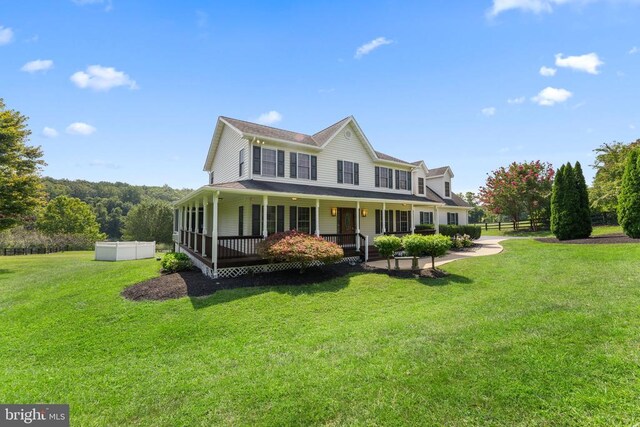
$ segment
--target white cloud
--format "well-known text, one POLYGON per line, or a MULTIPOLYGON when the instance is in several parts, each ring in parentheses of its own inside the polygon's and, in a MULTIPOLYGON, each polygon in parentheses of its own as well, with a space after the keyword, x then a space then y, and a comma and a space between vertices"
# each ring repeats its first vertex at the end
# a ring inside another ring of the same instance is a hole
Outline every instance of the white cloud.
POLYGON ((550 77, 555 75, 557 71, 556 69, 550 67, 542 66, 539 71, 539 74, 546 77, 550 77))
POLYGON ((481 113, 487 117, 494 116, 496 112, 496 108, 494 107, 486 107, 481 110, 481 113))
POLYGON ((42 135, 48 138, 54 138, 58 136, 58 132, 56 129, 49 127, 44 127, 42 131, 42 135))
POLYGON ((566 101, 572 96, 571 92, 565 89, 561 89, 550 87, 546 87, 535 96, 530 99, 539 105, 544 106, 552 106, 557 103, 561 103, 566 101))
POLYGON ((516 98, 512 98, 507 100, 507 103, 510 104, 521 104, 525 102, 526 98, 524 97, 518 97, 516 98))
POLYGON ((96 128, 86 123, 82 122, 74 122, 67 127, 66 130, 67 133, 73 135, 80 135, 87 136, 93 134, 96 130, 96 128))
POLYGON ((556 60, 555 65, 559 67, 564 67, 593 74, 598 74, 599 72, 598 67, 604 64, 600 59, 597 54, 592 52, 592 53, 576 56, 569 56, 565 57, 560 53, 555 55, 556 60))
POLYGON ((368 54, 374 50, 384 45, 388 45, 394 42, 383 37, 379 37, 368 42, 357 48, 354 58, 359 59, 368 54))
POLYGON ((136 82, 130 78, 127 74, 112 67, 104 67, 100 65, 92 65, 87 67, 86 72, 82 71, 78 71, 71 76, 70 80, 80 88, 90 88, 99 91, 107 91, 115 87, 122 86, 127 86, 131 89, 138 89, 136 82))
POLYGON ((629 129, 634 130, 636 129, 636 125, 634 124, 629 124, 629 129))
POLYGON ((48 70, 53 67, 53 60, 42 60, 38 59, 33 61, 27 62, 20 70, 30 73, 34 73, 40 71, 44 71, 48 70))
MULTIPOLYGON (((503 12, 511 10, 520 10, 525 12, 529 12, 537 14, 544 13, 552 13, 555 7, 565 4, 583 4, 595 2, 600 0, 493 0, 492 8, 486 13, 490 17, 494 17, 503 12)), ((638 0, 607 0, 612 3, 624 3, 638 4, 638 0)))
POLYGON ((100 5, 104 4, 105 5, 105 9, 103 9, 107 12, 111 11, 113 8, 112 0, 72 0, 72 2, 79 6, 92 5, 97 4, 95 5, 100 5))
POLYGON ((11 43, 13 40, 14 34, 12 29, 8 27, 6 27, 0 26, 0 45, 5 45, 11 43))
POLYGON ((640 52, 640 49, 637 47, 635 46, 631 48, 628 53, 631 55, 632 55, 636 54, 640 52))
POLYGON ((267 125, 271 125, 277 123, 281 121, 283 117, 282 114, 274 110, 261 114, 256 121, 261 124, 267 125))

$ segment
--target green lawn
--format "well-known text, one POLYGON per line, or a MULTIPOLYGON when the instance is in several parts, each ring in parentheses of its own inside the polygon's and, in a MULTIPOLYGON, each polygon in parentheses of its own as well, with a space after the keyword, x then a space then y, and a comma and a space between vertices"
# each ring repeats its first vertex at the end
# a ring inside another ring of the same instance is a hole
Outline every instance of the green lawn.
MULTIPOLYGON (((553 237, 553 234, 548 230, 536 231, 534 232, 526 230, 519 231, 509 230, 500 230, 494 229, 486 230, 482 229, 482 236, 502 236, 525 237, 553 237)), ((593 228, 592 236, 615 233, 622 233, 622 230, 620 226, 597 226, 593 228)))
POLYGON ((640 245, 560 245, 524 240, 504 242, 505 251, 499 255, 454 262, 445 266, 452 276, 439 280, 390 279, 383 275, 360 274, 312 286, 225 290, 207 298, 138 303, 123 300, 118 293, 128 285, 157 275, 158 261, 150 260, 112 263, 92 261, 91 253, 69 253, 38 256, 0 257, 0 403, 70 403, 72 425, 453 425, 636 425, 640 419, 640 245))

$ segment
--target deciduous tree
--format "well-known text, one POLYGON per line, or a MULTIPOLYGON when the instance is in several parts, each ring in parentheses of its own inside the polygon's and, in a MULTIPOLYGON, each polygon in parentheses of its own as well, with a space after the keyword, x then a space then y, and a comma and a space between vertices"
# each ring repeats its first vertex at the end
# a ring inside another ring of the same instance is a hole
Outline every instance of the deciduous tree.
POLYGON ((623 174, 625 169, 627 156, 633 149, 640 146, 640 140, 635 140, 637 141, 627 144, 620 142, 606 143, 602 145, 594 150, 596 154, 595 161, 592 166, 597 170, 590 191, 590 205, 592 209, 602 212, 611 212, 615 211, 618 205, 618 196, 620 193, 623 174))
POLYGON ((128 213, 124 220, 123 237, 128 240, 149 241, 168 243, 172 242, 173 210, 169 204, 165 202, 154 200, 145 200, 139 204, 134 206, 128 213))
POLYGON ((27 145, 31 133, 27 126, 27 117, 14 110, 8 110, 0 97, 0 231, 14 226, 22 222, 25 217, 34 214, 34 210, 44 202, 44 195, 39 174, 42 166, 46 164, 42 159, 42 153, 41 148, 27 145))
POLYGON ((96 217, 89 205, 76 198, 65 196, 59 196, 47 203, 46 207, 39 216, 36 224, 38 229, 49 235, 60 234, 80 235, 95 240, 105 239, 105 235, 99 231, 99 226, 96 220, 96 217))

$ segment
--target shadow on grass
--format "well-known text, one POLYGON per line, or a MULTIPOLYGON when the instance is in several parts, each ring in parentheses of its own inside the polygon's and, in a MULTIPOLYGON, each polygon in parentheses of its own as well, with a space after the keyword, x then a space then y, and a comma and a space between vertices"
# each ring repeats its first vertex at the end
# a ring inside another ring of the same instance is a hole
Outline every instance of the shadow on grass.
POLYGON ((12 271, 8 269, 0 269, 0 274, 7 274, 12 273, 12 271))
MULTIPOLYGON (((272 284, 242 285, 242 278, 234 279, 238 281, 235 287, 219 288, 204 294, 198 284, 191 287, 187 281, 187 292, 194 310, 229 302, 262 294, 268 292, 276 292, 293 296, 308 295, 337 292, 349 286, 351 279, 362 275, 373 274, 385 275, 391 280, 416 280, 423 285, 437 287, 453 284, 469 284, 474 281, 464 276, 451 274, 441 278, 420 277, 412 274, 387 276, 387 271, 364 271, 355 269, 340 276, 327 278, 321 281, 317 276, 310 275, 308 281, 317 280, 312 283, 280 284, 277 278, 272 277, 272 284), (226 292, 218 292, 222 290, 226 292)), ((215 279, 210 283, 215 284, 215 279)))

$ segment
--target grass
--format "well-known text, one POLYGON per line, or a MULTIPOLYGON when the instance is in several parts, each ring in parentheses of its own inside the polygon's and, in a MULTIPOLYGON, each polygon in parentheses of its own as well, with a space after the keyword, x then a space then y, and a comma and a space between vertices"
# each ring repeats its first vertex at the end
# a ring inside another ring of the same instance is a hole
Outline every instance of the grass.
MULTIPOLYGON (((553 237, 553 234, 548 230, 535 231, 523 230, 500 230, 494 229, 486 230, 482 229, 482 236, 500 236, 523 237, 553 237)), ((620 226, 595 226, 593 229, 592 236, 615 233, 622 233, 622 230, 620 226)))
POLYGON ((446 264, 450 277, 438 280, 390 279, 384 275, 360 274, 310 286, 240 289, 219 292, 206 298, 139 303, 123 300, 118 294, 125 286, 157 275, 158 262, 151 260, 110 263, 93 261, 90 252, 0 258, 0 400, 4 403, 70 403, 72 425, 495 425, 634 425, 640 422, 640 262, 640 245, 560 245, 521 240, 505 242, 503 254, 446 264))

